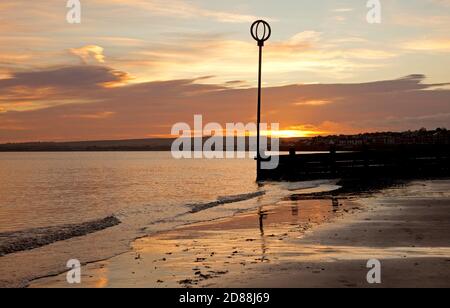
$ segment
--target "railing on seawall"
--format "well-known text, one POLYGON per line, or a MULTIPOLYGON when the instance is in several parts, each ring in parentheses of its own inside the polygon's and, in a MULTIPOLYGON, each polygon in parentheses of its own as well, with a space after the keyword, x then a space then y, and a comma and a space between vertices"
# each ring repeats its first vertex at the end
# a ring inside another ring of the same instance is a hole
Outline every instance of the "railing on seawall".
POLYGON ((280 155, 278 167, 272 170, 262 170, 261 179, 266 180, 304 180, 338 178, 392 177, 400 178, 445 177, 450 177, 450 147, 447 145, 443 146, 422 146, 402 147, 390 149, 364 149, 360 151, 350 152, 338 152, 336 148, 331 149, 329 153, 307 154, 296 154, 292 151, 290 155, 280 155))

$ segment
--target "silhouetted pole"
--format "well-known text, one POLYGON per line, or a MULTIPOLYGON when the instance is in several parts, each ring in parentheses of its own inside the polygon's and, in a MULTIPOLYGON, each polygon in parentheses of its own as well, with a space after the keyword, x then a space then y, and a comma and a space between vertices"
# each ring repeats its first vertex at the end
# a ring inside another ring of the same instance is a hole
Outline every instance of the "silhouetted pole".
POLYGON ((270 38, 271 34, 271 29, 270 25, 266 22, 262 20, 258 20, 252 24, 251 29, 251 34, 254 39, 258 42, 259 50, 259 60, 258 83, 258 94, 257 117, 257 158, 256 156, 257 164, 257 180, 261 180, 261 161, 262 159, 260 145, 260 137, 261 115, 262 86, 262 58, 264 43, 270 38))

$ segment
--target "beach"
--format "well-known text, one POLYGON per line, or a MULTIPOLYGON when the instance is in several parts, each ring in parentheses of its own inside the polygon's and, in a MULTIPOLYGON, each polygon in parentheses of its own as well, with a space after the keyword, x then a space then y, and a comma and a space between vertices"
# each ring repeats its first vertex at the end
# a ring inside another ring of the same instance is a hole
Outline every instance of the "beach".
POLYGON ((182 226, 135 240, 128 251, 109 259, 87 264, 82 267, 82 283, 78 285, 68 285, 65 273, 32 281, 29 287, 185 287, 189 288, 216 287, 258 288, 309 287, 450 287, 450 197, 448 180, 429 180, 408 182, 368 193, 316 194, 298 196, 287 198, 272 205, 236 214, 231 217, 182 226), (368 271, 367 262, 374 258, 381 262, 381 284, 369 284, 366 278, 368 271))

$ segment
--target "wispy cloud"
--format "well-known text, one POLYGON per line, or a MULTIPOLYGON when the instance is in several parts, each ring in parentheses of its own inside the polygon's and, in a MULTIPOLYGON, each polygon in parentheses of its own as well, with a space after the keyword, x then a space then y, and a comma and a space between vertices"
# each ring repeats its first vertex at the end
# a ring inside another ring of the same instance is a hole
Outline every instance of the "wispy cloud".
POLYGON ((340 13, 353 12, 354 10, 354 8, 344 7, 346 8, 340 8, 334 9, 331 11, 340 13))
POLYGON ((440 29, 442 27, 450 26, 450 15, 422 15, 415 13, 410 13, 402 12, 392 16, 392 20, 394 24, 403 26, 419 28, 421 27, 434 28, 440 29))
POLYGON ((442 52, 446 53, 450 52, 450 39, 444 38, 442 39, 421 39, 409 41, 402 44, 402 48, 413 51, 422 51, 436 53, 442 53, 442 52))
POLYGON ((117 113, 108 111, 104 111, 102 112, 98 112, 90 114, 77 114, 67 115, 63 115, 63 117, 68 118, 82 119, 97 120, 107 119, 115 115, 117 113))
MULTIPOLYGON (((136 81, 142 81, 183 78, 191 78, 192 76, 215 75, 214 82, 225 82, 238 79, 242 80, 253 81, 255 74, 255 57, 258 47, 250 40, 243 41, 234 39, 206 37, 202 39, 176 37, 172 38, 168 37, 164 43, 146 48, 142 48, 119 63, 114 59, 110 59, 110 63, 123 69, 132 72, 137 77, 136 81)), ((340 42, 323 38, 322 33, 313 30, 298 32, 285 40, 269 41, 264 55, 265 59, 264 67, 267 81, 273 84, 283 84, 298 80, 299 75, 310 72, 318 76, 324 76, 341 79, 385 66, 385 62, 379 60, 389 60, 398 56, 398 52, 379 48, 342 47, 340 42), (285 76, 291 76, 287 80, 285 76)))
MULTIPOLYGON (((130 0, 125 2, 121 0, 109 0, 106 2, 118 4, 124 6, 130 6, 148 11, 151 15, 157 15, 181 18, 199 18, 197 17, 210 18, 221 22, 238 23, 244 23, 251 22, 257 19, 256 16, 247 14, 206 9, 189 2, 180 0, 130 0)), ((104 0, 96 0, 100 2, 104 0)))

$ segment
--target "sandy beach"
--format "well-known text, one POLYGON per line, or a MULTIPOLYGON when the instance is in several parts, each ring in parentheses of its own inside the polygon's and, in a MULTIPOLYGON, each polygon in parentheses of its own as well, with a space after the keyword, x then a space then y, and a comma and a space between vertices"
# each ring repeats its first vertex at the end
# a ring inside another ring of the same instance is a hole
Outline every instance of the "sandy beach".
MULTIPOLYGON (((76 287, 260 287, 267 288, 296 287, 450 287, 450 198, 446 189, 449 181, 422 181, 387 189, 368 195, 358 196, 343 194, 337 199, 329 199, 325 196, 310 200, 286 200, 272 206, 221 220, 196 224, 136 240, 132 245, 131 251, 105 261, 96 262, 82 267, 82 283, 76 287), (378 259, 382 265, 382 283, 374 285, 367 282, 366 277, 368 270, 366 264, 369 259, 378 259)), ((36 280, 29 287, 73 287, 67 284, 65 274, 36 280)))

